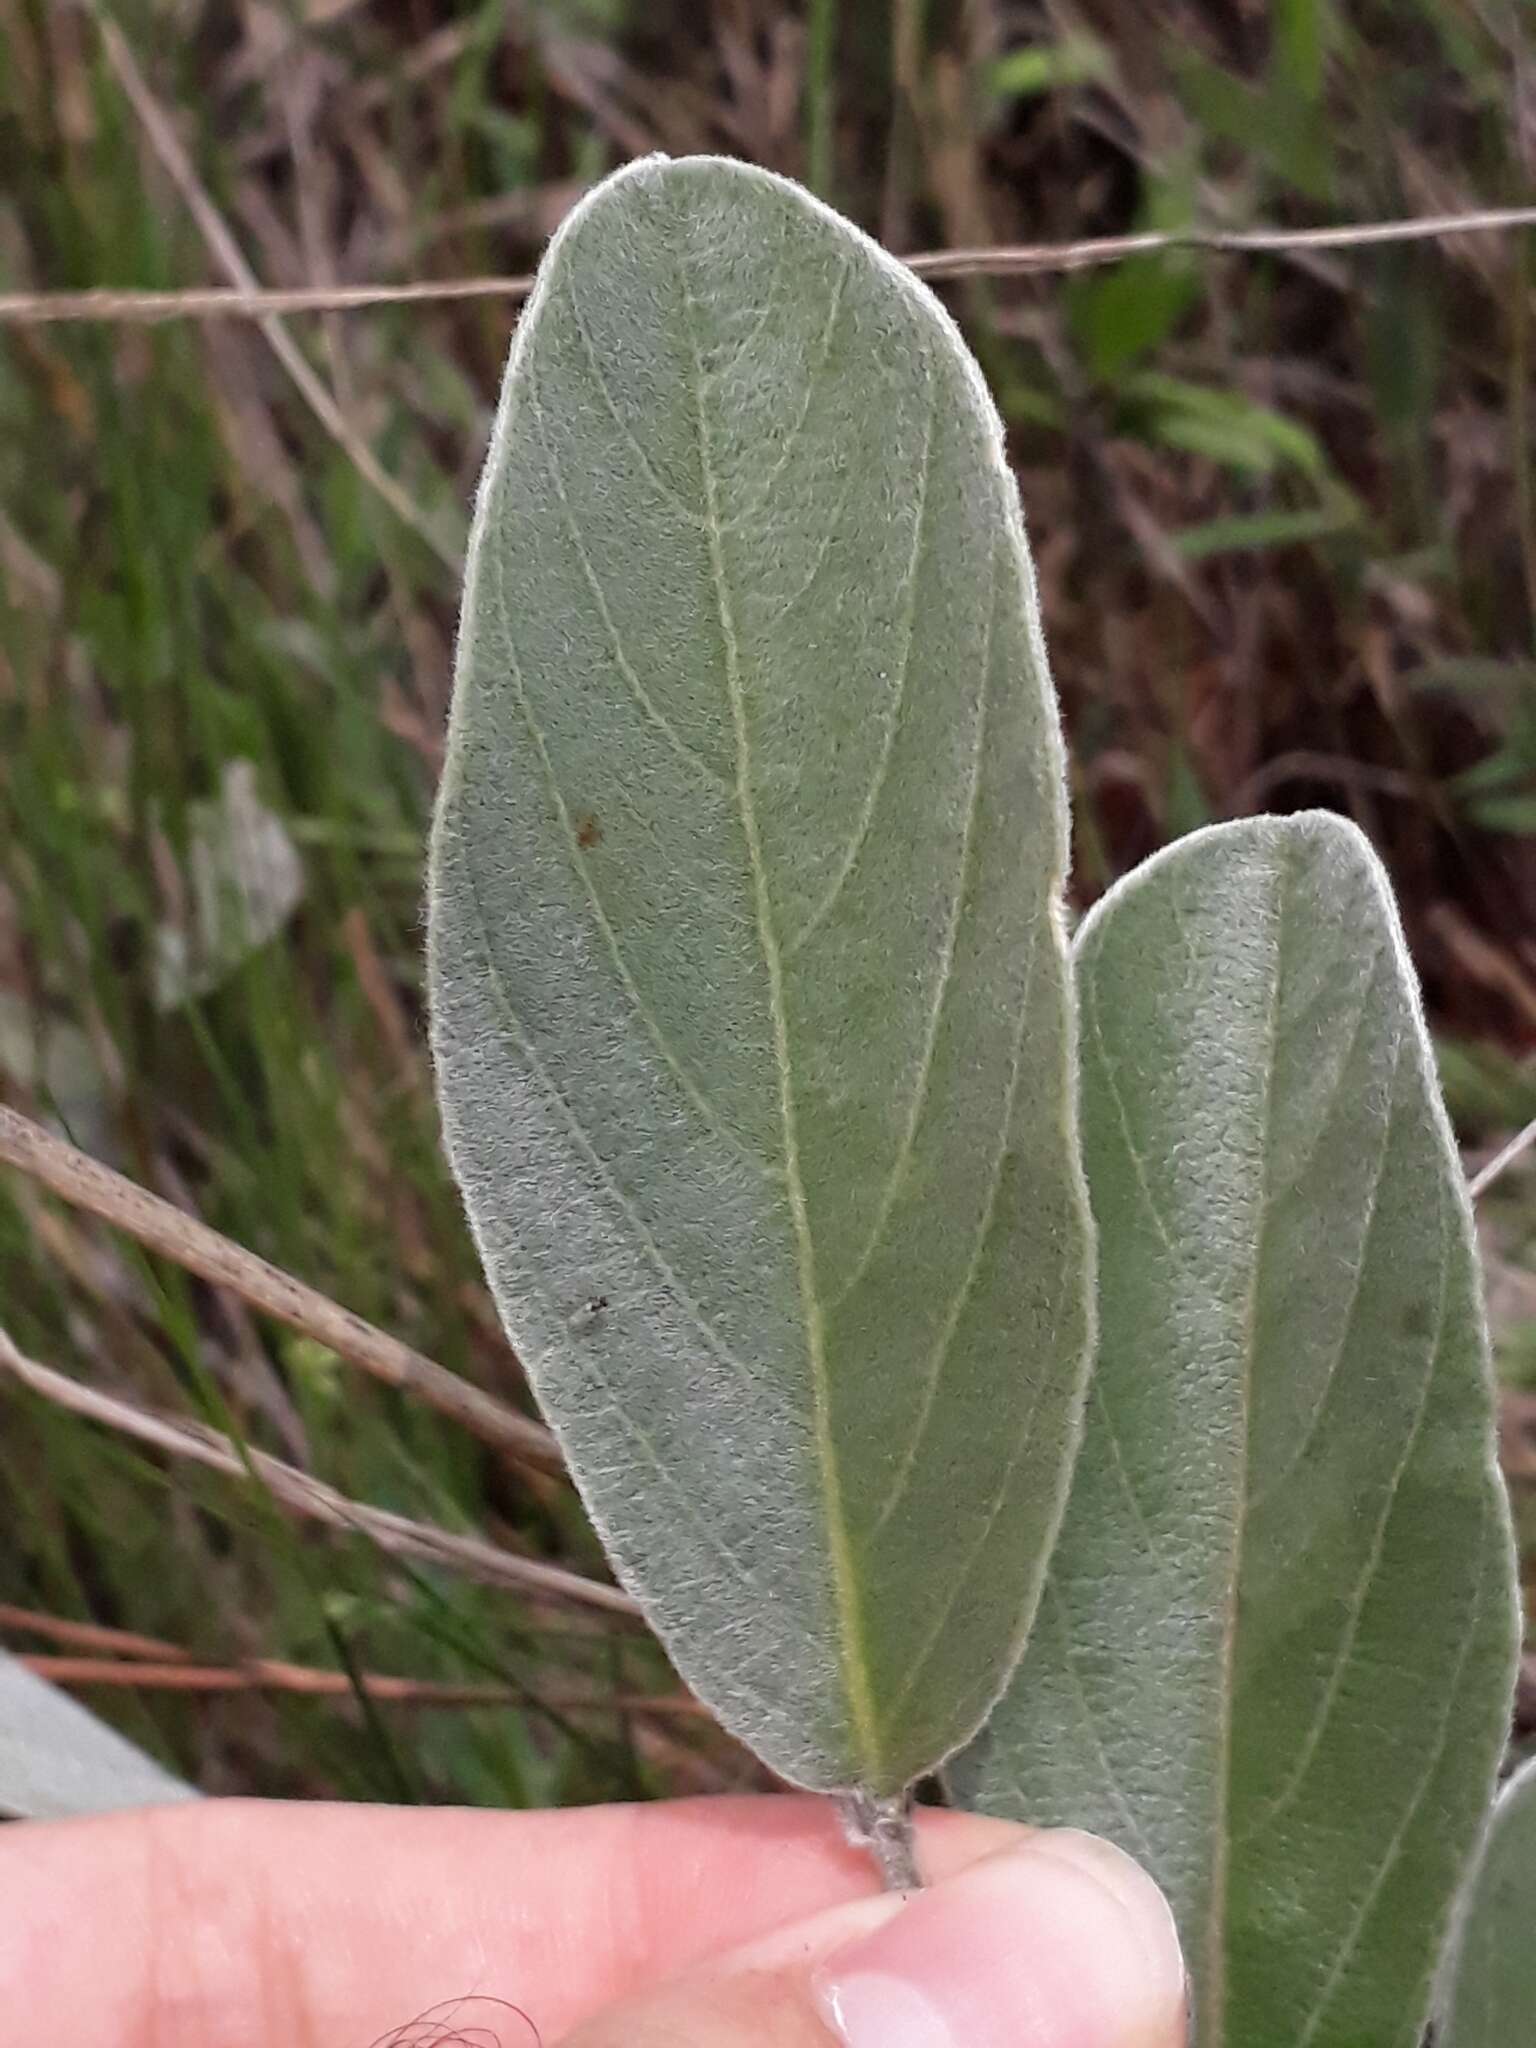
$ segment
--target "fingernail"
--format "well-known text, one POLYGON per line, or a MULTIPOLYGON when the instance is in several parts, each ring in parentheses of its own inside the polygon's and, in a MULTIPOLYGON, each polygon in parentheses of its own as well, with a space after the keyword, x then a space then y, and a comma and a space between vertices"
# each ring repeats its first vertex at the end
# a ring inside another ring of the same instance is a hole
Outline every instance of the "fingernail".
POLYGON ((914 1897, 897 1917, 835 1952, 819 1969, 816 1989, 823 2015, 846 2048, 1169 2048, 1181 2038, 1186 1979, 1172 1916, 1157 1886, 1129 1857, 1096 1838, 1065 1832, 1041 1833, 914 1897))

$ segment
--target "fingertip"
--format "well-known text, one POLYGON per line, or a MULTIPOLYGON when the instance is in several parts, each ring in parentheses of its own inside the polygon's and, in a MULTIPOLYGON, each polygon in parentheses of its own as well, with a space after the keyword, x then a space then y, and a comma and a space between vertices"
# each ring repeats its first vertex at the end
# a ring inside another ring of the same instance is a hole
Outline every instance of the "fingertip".
POLYGON ((1038 1836, 1041 1831, 1015 1822, 954 1809, 920 1806, 914 1811, 919 1869, 927 1885, 939 1884, 985 1858, 1013 1849, 1038 1836))
POLYGON ((835 1952, 817 1970, 816 1993, 828 2026, 847 2048, 1052 2048, 1175 2048, 1184 2037, 1185 1973, 1172 1914, 1152 1879, 1121 1851, 1090 1836, 1041 1832, 1029 1834, 910 1900, 904 1910, 835 1952))

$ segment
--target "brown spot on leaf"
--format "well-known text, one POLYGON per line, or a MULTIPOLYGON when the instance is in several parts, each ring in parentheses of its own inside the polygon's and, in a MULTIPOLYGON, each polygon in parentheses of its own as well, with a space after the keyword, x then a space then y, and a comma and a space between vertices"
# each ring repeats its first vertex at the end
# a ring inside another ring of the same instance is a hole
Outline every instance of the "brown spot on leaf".
POLYGON ((603 836, 601 827, 595 813, 586 812, 578 815, 576 823, 576 836, 578 845, 585 850, 589 850, 601 842, 603 836))

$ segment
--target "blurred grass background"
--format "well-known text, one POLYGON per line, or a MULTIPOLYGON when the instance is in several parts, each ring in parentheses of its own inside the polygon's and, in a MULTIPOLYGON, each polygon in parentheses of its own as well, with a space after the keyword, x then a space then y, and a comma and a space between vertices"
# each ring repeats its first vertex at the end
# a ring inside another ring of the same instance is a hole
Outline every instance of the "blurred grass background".
MULTIPOLYGON (((514 311, 492 301, 293 319, 287 344, 335 408, 328 429, 253 323, 17 328, 0 334, 0 1096, 487 1388, 522 1399, 444 1171, 425 1065, 420 994, 422 845, 447 707, 459 548, 514 311), (362 448, 398 483, 388 502, 358 467, 362 448)), ((577 192, 632 153, 724 150, 803 177, 899 251, 1189 226, 1317 225, 1536 199, 1536 12, 1519 0, 806 0, 113 0, 110 30, 85 5, 0 0, 0 289, 223 283, 210 243, 221 222, 265 284, 524 272, 577 192)), ((1469 1161, 1536 1114, 1536 519, 1532 435, 1536 236, 1500 235, 1356 251, 1148 256, 1091 272, 948 289, 1005 410, 1037 556, 1047 626, 1074 742, 1079 900, 1169 837, 1216 817, 1323 802, 1356 817, 1395 873, 1469 1161)), ((210 1790, 530 1803, 751 1781, 752 1765, 694 1718, 650 1703, 676 1683, 636 1632, 383 1559, 363 1541, 296 1531, 252 1487, 163 1462, 0 1383, 0 1603, 145 1634, 225 1669, 262 1656, 343 1674, 347 1695, 102 1686, 83 1696, 210 1790), (364 1673, 508 1688, 507 1706, 378 1699, 364 1673)), ((142 1403, 213 1420, 362 1497, 598 1573, 602 1563, 566 1488, 514 1469, 451 1426, 7 1174, 0 1176, 0 1321, 32 1356, 142 1403)), ((1482 1206, 1506 1400, 1506 1461, 1525 1513, 1536 1476, 1536 1178, 1515 1167, 1482 1206)), ((11 1618, 12 1647, 50 1647, 11 1618)))

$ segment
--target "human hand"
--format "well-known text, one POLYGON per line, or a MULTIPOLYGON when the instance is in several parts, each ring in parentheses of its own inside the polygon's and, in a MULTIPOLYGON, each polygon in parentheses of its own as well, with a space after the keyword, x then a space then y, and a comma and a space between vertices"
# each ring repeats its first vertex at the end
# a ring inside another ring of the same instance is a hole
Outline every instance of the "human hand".
POLYGON ((1127 1857, 1093 1838, 932 1811, 920 1817, 920 1857, 932 1887, 908 1900, 875 1893, 866 1859, 842 1844, 827 1801, 774 1797, 527 1813, 208 1802, 151 1812, 0 1829, 0 2043, 68 2043, 70 2048, 421 2048, 1031 2048, 1178 2048, 1184 2037, 1184 1979, 1170 1915, 1153 1885, 1127 1857))

